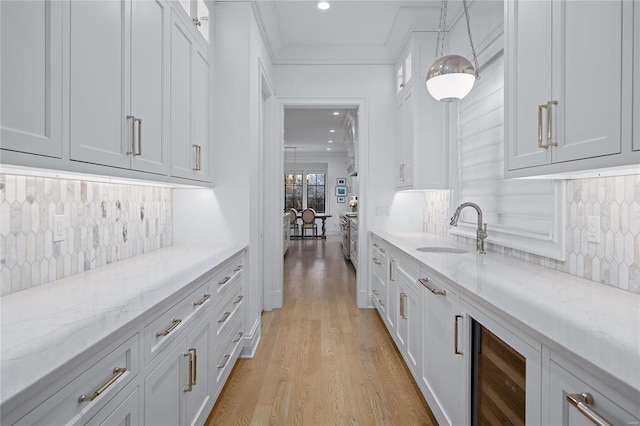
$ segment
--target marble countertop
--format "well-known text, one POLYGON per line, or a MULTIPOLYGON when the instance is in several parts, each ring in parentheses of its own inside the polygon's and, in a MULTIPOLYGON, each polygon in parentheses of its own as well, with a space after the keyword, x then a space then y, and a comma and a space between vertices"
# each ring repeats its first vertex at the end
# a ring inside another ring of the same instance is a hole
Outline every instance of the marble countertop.
POLYGON ((171 297, 190 283, 243 249, 242 247, 184 247, 174 246, 161 249, 9 295, 0 298, 0 403, 4 404, 75 357, 141 317, 149 310, 171 297))
POLYGON ((640 295, 618 289, 491 251, 483 255, 475 253, 475 245, 458 243, 448 238, 426 233, 403 233, 373 232, 377 236, 414 258, 435 278, 443 280, 458 290, 460 294, 497 314, 553 350, 566 351, 573 355, 570 359, 574 360, 578 357, 640 393, 640 295), (462 254, 430 253, 419 252, 415 249, 425 246, 442 246, 464 248, 470 253, 462 254))

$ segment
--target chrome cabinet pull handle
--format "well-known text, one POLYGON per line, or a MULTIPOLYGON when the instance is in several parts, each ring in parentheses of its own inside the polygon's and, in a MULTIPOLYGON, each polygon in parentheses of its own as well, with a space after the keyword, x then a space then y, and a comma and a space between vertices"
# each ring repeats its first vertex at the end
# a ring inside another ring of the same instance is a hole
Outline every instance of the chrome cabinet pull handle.
POLYGON ((239 265, 234 269, 234 273, 235 271, 236 273, 242 270, 244 266, 243 265, 239 265))
POLYGON ((239 295, 233 303, 236 304, 240 303, 243 299, 243 295, 239 295))
POLYGON ((193 303, 194 306, 198 306, 204 304, 211 296, 211 295, 206 293, 206 294, 202 295, 204 296, 199 300, 194 302, 193 303))
POLYGON ((455 315, 454 334, 454 353, 457 355, 463 355, 463 351, 459 351, 458 340, 459 333, 458 329, 459 325, 459 320, 463 318, 463 316, 461 315, 455 315))
POLYGON ((243 335, 243 332, 239 332, 235 335, 237 336, 233 341, 233 343, 236 343, 240 341, 243 335))
POLYGON ((194 171, 198 171, 200 170, 199 157, 199 146, 195 144, 192 145, 195 150, 195 164, 193 170, 194 171))
POLYGON ((589 406, 593 405, 594 402, 593 397, 590 393, 586 392, 578 394, 566 394, 566 400, 578 410, 582 414, 595 424, 599 426, 611 426, 611 424, 591 408, 589 406))
POLYGON ((227 283, 231 278, 230 276, 225 276, 223 280, 219 282, 219 285, 223 285, 227 283))
POLYGON ((142 120, 143 119, 135 117, 133 122, 138 124, 138 147, 137 151, 134 152, 133 155, 138 156, 142 155, 142 120))
POLYGON ((229 354, 225 354, 224 356, 224 360, 222 364, 218 364, 217 368, 218 367, 220 369, 224 368, 227 364, 229 360, 231 355, 229 354))
POLYGON ((408 319, 408 317, 406 314, 406 304, 407 294, 401 291, 400 296, 400 314, 402 319, 408 319))
POLYGON ((166 336, 172 332, 182 321, 181 319, 175 319, 172 321, 172 325, 167 329, 163 331, 159 332, 156 333, 156 337, 166 336))
POLYGON ((201 23, 198 17, 194 17, 196 18, 193 18, 193 21, 195 25, 199 27, 200 25, 201 27, 201 23))
POLYGON ((188 382, 187 386, 189 387, 183 389, 183 392, 191 392, 193 387, 193 356, 192 352, 188 352, 183 354, 184 357, 188 357, 189 358, 189 362, 188 371, 189 369, 188 378, 188 382))
POLYGON ((435 295, 440 295, 444 296, 447 294, 445 290, 440 290, 435 288, 429 284, 428 276, 424 278, 420 278, 418 281, 426 288, 435 295))
POLYGON ((542 143, 543 139, 543 134, 542 113, 542 109, 546 109, 548 105, 544 104, 542 105, 538 105, 538 148, 548 149, 548 145, 542 143))
POLYGON ((189 352, 193 352, 193 385, 197 385, 197 349, 195 348, 189 348, 188 350, 189 352))
POLYGON ((546 106, 547 110, 547 146, 550 147, 557 146, 557 143, 553 142, 552 125, 552 119, 553 105, 557 105, 559 103, 556 101, 548 101, 546 106))
POLYGON ((78 399, 78 403, 86 402, 90 402, 97 398, 97 397, 103 393, 121 377, 128 369, 121 367, 116 367, 113 371, 113 376, 104 384, 97 390, 90 395, 89 396, 85 395, 81 395, 78 399))
POLYGON ((128 115, 126 116, 127 120, 131 120, 131 139, 130 144, 131 150, 127 152, 127 155, 137 155, 137 153, 135 149, 135 129, 136 117, 133 115, 128 115))
POLYGON ((395 260, 393 260, 390 262, 389 275, 389 281, 395 281, 394 277, 393 276, 393 271, 395 264, 395 260))
POLYGON ((219 322, 217 323, 224 323, 226 321, 230 314, 230 312, 226 311, 225 310, 223 317, 217 321, 219 322))
POLYGON ((373 260, 374 263, 378 265, 382 265, 382 262, 378 259, 374 257, 373 260))

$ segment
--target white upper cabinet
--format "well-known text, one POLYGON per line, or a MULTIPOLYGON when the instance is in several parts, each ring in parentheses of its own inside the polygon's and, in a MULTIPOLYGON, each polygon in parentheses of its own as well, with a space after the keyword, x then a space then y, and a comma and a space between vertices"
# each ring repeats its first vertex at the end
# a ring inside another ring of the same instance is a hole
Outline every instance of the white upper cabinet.
POLYGON ((438 189, 448 189, 448 169, 449 159, 448 142, 445 138, 445 130, 447 123, 446 104, 438 102, 429 95, 424 83, 426 72, 434 60, 435 46, 435 36, 431 33, 413 33, 397 62, 396 103, 396 129, 394 182, 397 190, 438 189))
POLYGON ((171 25, 170 59, 171 77, 170 91, 171 115, 171 172, 172 176, 211 182, 210 163, 209 122, 210 100, 209 93, 210 71, 209 56, 206 51, 193 40, 187 27, 181 19, 173 15, 171 25))
POLYGON ((199 34, 199 39, 209 44, 210 30, 209 31, 210 14, 209 7, 205 0, 179 0, 179 4, 186 15, 186 20, 190 20, 189 25, 194 32, 195 33, 199 34))
POLYGON ((70 159, 80 161, 156 173, 167 173, 167 143, 165 127, 165 80, 167 4, 157 1, 71 1, 70 98, 70 159))
POLYGON ((506 177, 530 176, 589 170, 604 167, 637 164, 638 156, 631 156, 631 97, 627 95, 631 90, 631 61, 632 19, 630 11, 633 2, 617 1, 553 1, 537 2, 508 0, 506 4, 505 43, 506 64, 505 87, 506 177))
POLYGON ((640 4, 637 2, 633 2, 634 28, 634 39, 633 44, 634 48, 633 55, 633 74, 634 78, 633 85, 633 132, 632 136, 633 142, 633 151, 640 151, 640 4))
POLYGON ((51 157, 61 158, 62 154, 62 11, 63 7, 62 2, 53 0, 41 1, 4 1, 0 2, 0 23, 1 91, 0 147, 5 150, 33 153, 51 157))

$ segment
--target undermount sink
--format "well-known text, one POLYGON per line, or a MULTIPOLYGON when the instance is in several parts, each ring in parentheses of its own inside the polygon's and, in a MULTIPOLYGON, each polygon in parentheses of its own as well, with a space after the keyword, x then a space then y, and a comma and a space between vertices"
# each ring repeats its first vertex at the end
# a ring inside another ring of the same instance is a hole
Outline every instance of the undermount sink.
POLYGON ((451 247, 443 247, 431 246, 429 247, 423 247, 417 248, 418 251, 432 253, 444 253, 463 254, 468 253, 468 251, 464 249, 455 248, 451 247))

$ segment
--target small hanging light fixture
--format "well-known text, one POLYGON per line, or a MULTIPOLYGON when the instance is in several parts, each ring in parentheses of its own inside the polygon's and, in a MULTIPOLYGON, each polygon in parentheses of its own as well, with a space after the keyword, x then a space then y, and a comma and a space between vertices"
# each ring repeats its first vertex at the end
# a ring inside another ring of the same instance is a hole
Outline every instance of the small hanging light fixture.
POLYGON ((436 48, 436 59, 432 66, 428 70, 426 81, 426 87, 432 97, 439 101, 447 102, 464 98, 471 90, 474 86, 475 80, 479 78, 478 71, 478 62, 472 39, 470 27, 470 21, 467 0, 462 0, 466 19, 469 40, 473 57, 474 65, 463 56, 455 55, 450 55, 444 56, 445 29, 446 25, 447 5, 448 0, 442 0, 440 18, 436 48))

